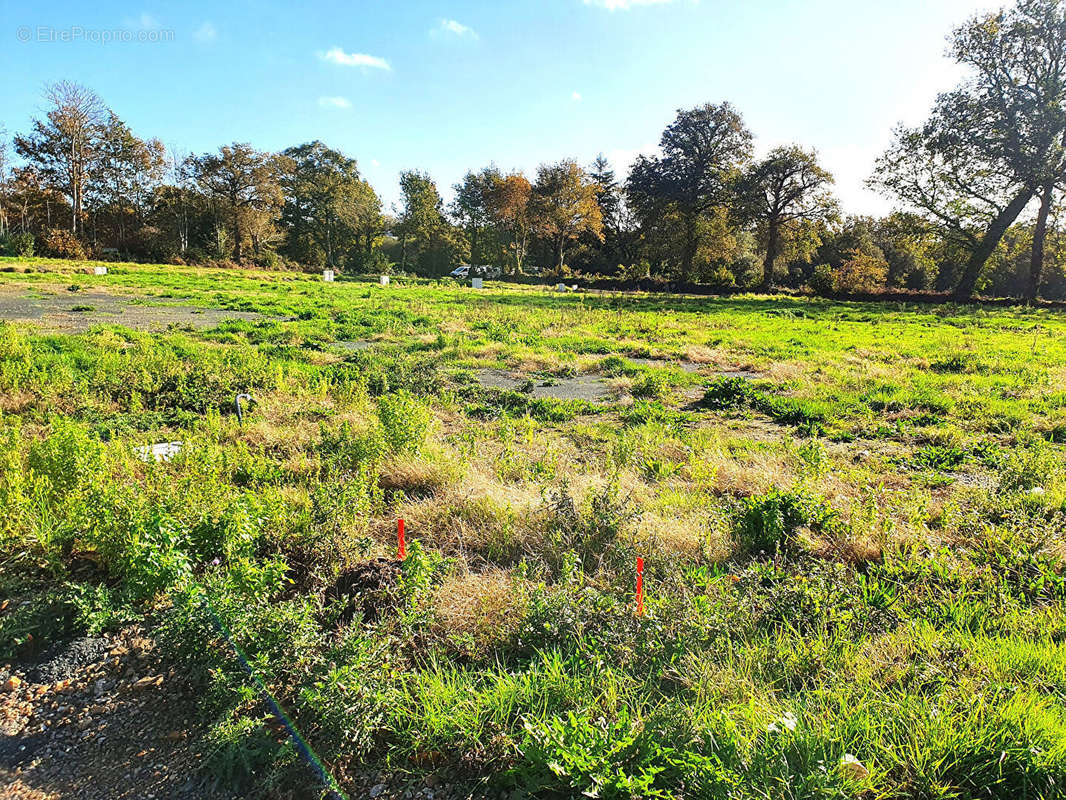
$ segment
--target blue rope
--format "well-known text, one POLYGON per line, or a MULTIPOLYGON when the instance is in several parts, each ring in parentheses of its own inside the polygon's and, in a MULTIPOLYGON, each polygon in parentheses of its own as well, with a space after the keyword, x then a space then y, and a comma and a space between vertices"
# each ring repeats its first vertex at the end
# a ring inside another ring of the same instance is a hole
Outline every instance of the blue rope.
POLYGON ((201 587, 202 596, 208 612, 217 628, 232 648, 244 670, 258 688, 261 699, 266 703, 272 713, 286 729, 297 752, 312 768, 326 787, 332 800, 348 800, 348 798, 314 752, 312 748, 300 734, 294 724, 271 694, 264 683, 255 672, 247 657, 234 640, 228 628, 217 613, 207 594, 201 587))

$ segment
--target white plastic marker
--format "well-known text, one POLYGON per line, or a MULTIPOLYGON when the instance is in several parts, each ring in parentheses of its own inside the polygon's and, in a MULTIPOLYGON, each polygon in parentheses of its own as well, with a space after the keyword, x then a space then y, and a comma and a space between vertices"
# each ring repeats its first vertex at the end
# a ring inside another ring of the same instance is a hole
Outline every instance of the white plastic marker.
POLYGON ((328 282, 334 282, 335 276, 333 269, 327 269, 322 272, 323 281, 328 282))
POLYGON ((169 462, 175 455, 181 451, 183 444, 181 441, 171 441, 136 447, 135 451, 140 459, 145 462, 169 462))
POLYGON ((477 289, 483 289, 483 279, 479 277, 471 278, 471 284, 472 288, 477 289))
POLYGON ((388 286, 390 282, 390 277, 387 275, 380 275, 380 286, 388 286))
POLYGON ((94 275, 100 276, 102 275, 106 275, 108 271, 107 267, 101 266, 94 266, 94 275))

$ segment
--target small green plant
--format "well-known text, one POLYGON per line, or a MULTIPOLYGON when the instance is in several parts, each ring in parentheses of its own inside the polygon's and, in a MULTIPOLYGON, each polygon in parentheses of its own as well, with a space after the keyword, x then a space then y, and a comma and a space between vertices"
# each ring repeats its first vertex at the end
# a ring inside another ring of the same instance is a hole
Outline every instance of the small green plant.
POLYGON ((670 384, 662 374, 654 372, 646 372, 633 386, 631 392, 634 397, 645 399, 660 400, 664 399, 669 392, 670 384))
POLYGON ((760 395, 751 382, 744 378, 738 377, 722 377, 713 382, 704 393, 702 403, 705 407, 716 410, 741 409, 754 404, 760 395))
POLYGON ((746 498, 743 502, 736 524, 737 539, 743 551, 751 554, 762 553, 770 555, 796 553, 798 548, 797 532, 802 527, 808 527, 815 531, 831 531, 840 524, 839 515, 820 497, 802 488, 798 487, 788 491, 774 489, 763 495, 746 498))
POLYGON ((405 392, 398 392, 393 394, 383 395, 378 399, 378 414, 383 438, 390 453, 416 452, 422 447, 428 431, 430 418, 428 410, 424 404, 405 392))
POLYGON ((957 445, 950 444, 946 445, 927 445, 917 450, 910 458, 910 462, 914 467, 942 471, 948 471, 958 468, 968 457, 967 450, 957 445))

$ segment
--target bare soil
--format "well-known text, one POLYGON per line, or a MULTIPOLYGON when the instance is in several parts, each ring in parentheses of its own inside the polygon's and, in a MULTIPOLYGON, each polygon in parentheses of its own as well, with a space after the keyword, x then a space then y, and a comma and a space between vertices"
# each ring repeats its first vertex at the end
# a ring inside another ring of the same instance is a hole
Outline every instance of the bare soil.
POLYGON ((203 329, 215 327, 225 319, 259 319, 262 315, 256 313, 178 305, 148 305, 153 299, 129 295, 119 295, 100 290, 86 291, 64 291, 28 290, 22 287, 0 286, 0 320, 35 324, 49 331, 67 333, 81 333, 98 324, 118 324, 134 329, 146 331, 164 329, 172 325, 203 329))

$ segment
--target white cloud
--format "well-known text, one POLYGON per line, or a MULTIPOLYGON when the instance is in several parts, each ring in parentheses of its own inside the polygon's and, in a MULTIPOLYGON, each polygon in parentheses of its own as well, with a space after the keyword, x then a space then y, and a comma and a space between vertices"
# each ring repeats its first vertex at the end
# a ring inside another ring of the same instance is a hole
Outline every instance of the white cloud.
POLYGON ((378 69, 390 71, 392 66, 383 58, 361 53, 348 53, 336 45, 329 50, 318 54, 320 59, 338 65, 378 69))
POLYGON ((342 96, 323 96, 318 99, 318 105, 324 108, 343 109, 349 109, 353 106, 348 99, 342 96))
POLYGON ((194 37, 197 41, 205 43, 214 41, 217 37, 217 30, 213 24, 209 21, 205 21, 201 25, 194 33, 194 37))
POLYGON ((431 32, 435 34, 449 34, 462 38, 479 39, 478 34, 471 28, 453 19, 442 18, 437 28, 431 32))
POLYGON ((583 0, 584 4, 600 7, 610 11, 621 10, 627 10, 635 6, 663 4, 672 2, 672 0, 583 0))
POLYGON ((380 167, 380 162, 376 159, 371 159, 371 162, 372 166, 376 167, 380 167))
POLYGON ((157 30, 161 28, 160 22, 154 17, 146 12, 142 12, 137 18, 126 18, 124 21, 125 27, 132 29, 149 30, 157 30))
POLYGON ((576 90, 571 93, 571 99, 576 102, 582 101, 582 95, 576 90))

